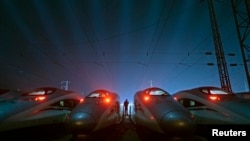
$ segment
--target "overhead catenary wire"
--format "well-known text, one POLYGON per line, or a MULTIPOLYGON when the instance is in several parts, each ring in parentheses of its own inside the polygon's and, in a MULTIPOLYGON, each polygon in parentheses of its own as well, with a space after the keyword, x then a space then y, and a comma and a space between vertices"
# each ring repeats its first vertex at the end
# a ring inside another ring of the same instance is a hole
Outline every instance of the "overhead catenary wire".
MULTIPOLYGON (((114 82, 113 78, 107 65, 103 60, 103 55, 99 55, 101 54, 97 51, 99 50, 103 53, 105 52, 101 50, 100 47, 98 44, 96 49, 94 45, 93 47, 93 43, 94 43, 91 39, 90 34, 87 30, 83 25, 81 22, 81 21, 77 12, 74 8, 69 1, 67 1, 73 12, 77 20, 78 21, 81 28, 85 34, 87 38, 87 40, 90 46, 90 49, 92 49, 96 55, 98 60, 99 63, 100 61, 100 66, 101 64, 107 74, 108 77, 109 75, 109 79, 113 80, 110 82, 113 83, 112 87, 113 85, 114 87, 114 82)), ((98 43, 99 41, 99 40, 96 35, 95 30, 93 28, 92 24, 91 19, 90 19, 85 7, 83 10, 84 14, 87 18, 89 23, 89 28, 93 35, 93 37, 94 41, 98 43)))
POLYGON ((157 24, 156 25, 155 32, 153 34, 152 41, 153 45, 153 49, 152 46, 149 46, 147 51, 147 55, 144 62, 145 66, 143 68, 141 79, 141 84, 143 84, 142 82, 146 81, 144 79, 146 78, 144 78, 146 71, 147 73, 149 62, 150 62, 152 58, 155 53, 155 51, 158 45, 159 40, 160 40, 162 35, 165 30, 166 24, 167 24, 170 17, 172 13, 172 9, 174 8, 175 0, 172 0, 170 6, 170 10, 169 10, 167 15, 166 20, 164 20, 163 26, 162 30, 158 30, 160 22, 161 17, 162 17, 165 6, 165 4, 162 4, 161 16, 160 16, 157 24), (157 39, 156 38, 156 42, 155 39, 154 41, 157 31, 160 31, 160 33, 157 39))

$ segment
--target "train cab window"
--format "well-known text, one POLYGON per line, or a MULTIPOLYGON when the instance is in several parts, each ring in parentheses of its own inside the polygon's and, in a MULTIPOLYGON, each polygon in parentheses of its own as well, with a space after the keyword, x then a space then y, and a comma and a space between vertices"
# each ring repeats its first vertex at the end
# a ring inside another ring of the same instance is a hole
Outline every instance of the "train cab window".
POLYGON ((190 110, 205 110, 215 112, 219 112, 213 109, 209 108, 210 107, 202 103, 191 99, 183 98, 184 99, 180 99, 178 100, 180 104, 181 104, 185 107, 190 110))
POLYGON ((24 95, 34 96, 43 95, 47 95, 51 94, 55 92, 55 88, 39 88, 37 89, 36 89, 30 92, 23 94, 24 95))
POLYGON ((205 105, 197 101, 190 99, 189 99, 183 98, 185 99, 180 99, 178 100, 180 104, 181 104, 185 107, 198 107, 205 106, 205 105))
POLYGON ((196 107, 205 106, 205 105, 199 102, 194 100, 190 100, 189 103, 190 107, 196 107))
POLYGON ((65 99, 67 100, 62 100, 51 105, 51 106, 62 107, 70 108, 71 109, 75 107, 79 102, 75 100, 71 99, 65 99))
POLYGON ((105 93, 93 93, 88 96, 86 97, 105 97, 109 94, 105 93))
POLYGON ((194 107, 196 103, 194 102, 196 101, 191 100, 190 102, 189 100, 189 105, 190 107, 194 107))
POLYGON ((232 94, 228 92, 221 89, 201 89, 202 92, 206 94, 219 95, 223 95, 232 94))
POLYGON ((146 91, 146 93, 148 93, 150 95, 170 95, 168 93, 162 90, 149 90, 151 91, 146 91))

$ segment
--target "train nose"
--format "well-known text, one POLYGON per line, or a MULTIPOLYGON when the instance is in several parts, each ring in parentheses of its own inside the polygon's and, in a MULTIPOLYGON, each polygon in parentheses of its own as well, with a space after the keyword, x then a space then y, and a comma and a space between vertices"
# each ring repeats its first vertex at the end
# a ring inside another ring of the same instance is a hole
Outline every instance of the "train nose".
POLYGON ((161 128, 165 131, 164 132, 172 134, 172 135, 177 134, 179 135, 184 134, 192 134, 194 131, 194 122, 190 114, 185 113, 178 111, 174 111, 176 112, 170 112, 162 116, 162 118, 160 124, 161 128))
POLYGON ((86 131, 84 132, 88 131, 91 132, 95 126, 95 124, 94 120, 91 116, 90 114, 82 112, 75 112, 77 113, 72 113, 69 117, 68 122, 69 128, 74 131, 86 131))

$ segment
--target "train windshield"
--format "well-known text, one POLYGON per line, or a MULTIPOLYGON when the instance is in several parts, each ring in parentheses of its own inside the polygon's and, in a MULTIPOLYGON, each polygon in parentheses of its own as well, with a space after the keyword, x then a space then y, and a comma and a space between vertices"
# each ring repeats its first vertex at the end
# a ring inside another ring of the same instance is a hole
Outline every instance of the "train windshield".
POLYGON ((46 100, 47 99, 47 95, 49 95, 53 94, 56 90, 56 88, 48 87, 42 87, 44 88, 39 88, 29 91, 31 92, 23 93, 22 96, 24 96, 20 99, 24 100, 29 101, 34 101, 41 102, 46 100))
POLYGON ((170 95, 169 93, 161 89, 157 88, 148 88, 150 89, 146 89, 144 92, 143 94, 142 92, 142 98, 144 101, 145 102, 153 101, 155 102, 164 101, 164 98, 161 97, 169 97, 170 95))
POLYGON ((168 93, 162 90, 156 89, 155 90, 151 90, 145 93, 148 93, 150 95, 170 95, 168 93))
POLYGON ((96 93, 92 93, 86 97, 107 97, 108 95, 108 93, 98 92, 94 92, 96 93))
POLYGON ((202 88, 200 89, 203 94, 206 94, 208 99, 214 101, 219 101, 224 100, 222 101, 227 100, 232 98, 234 98, 230 96, 234 96, 234 94, 228 91, 218 88, 210 87, 206 87, 208 88, 202 88))
POLYGON ((54 92, 54 90, 50 89, 38 89, 33 91, 32 91, 27 94, 28 95, 32 96, 41 95, 46 95, 50 94, 54 92))
POLYGON ((231 95, 233 94, 229 92, 221 89, 211 88, 212 89, 206 88, 201 89, 202 92, 206 94, 217 95, 231 95))

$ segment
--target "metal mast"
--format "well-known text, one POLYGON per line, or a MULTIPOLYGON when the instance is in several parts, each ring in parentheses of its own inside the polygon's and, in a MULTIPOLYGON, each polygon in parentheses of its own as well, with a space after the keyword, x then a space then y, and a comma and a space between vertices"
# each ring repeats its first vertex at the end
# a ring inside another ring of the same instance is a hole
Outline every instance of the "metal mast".
POLYGON ((215 48, 217 63, 219 74, 221 86, 222 89, 226 90, 231 92, 232 91, 230 81, 226 64, 223 48, 217 23, 215 14, 213 5, 212 0, 207 0, 208 2, 209 11, 211 23, 213 36, 215 48))
POLYGON ((61 86, 62 84, 61 89, 69 90, 67 89, 69 89, 69 85, 70 81, 61 81, 61 86), (63 85, 64 84, 66 85, 63 85))
POLYGON ((249 41, 250 35, 249 37, 250 31, 250 1, 248 0, 231 0, 231 3, 233 11, 236 28, 241 51, 243 62, 244 68, 245 70, 248 87, 248 91, 250 91, 250 79, 248 67, 248 64, 247 64, 250 60, 250 39, 249 41))

